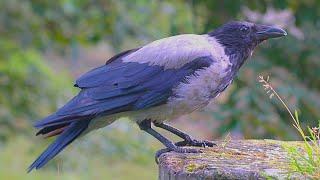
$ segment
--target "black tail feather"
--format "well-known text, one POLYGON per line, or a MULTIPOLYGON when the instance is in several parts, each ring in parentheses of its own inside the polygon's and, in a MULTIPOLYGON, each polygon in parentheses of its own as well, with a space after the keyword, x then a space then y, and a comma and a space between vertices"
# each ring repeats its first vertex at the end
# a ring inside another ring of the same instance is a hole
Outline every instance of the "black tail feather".
POLYGON ((48 148, 31 164, 27 171, 28 173, 34 169, 39 169, 44 166, 47 162, 57 155, 60 152, 68 145, 81 135, 82 132, 87 129, 90 120, 80 120, 82 121, 77 121, 70 124, 48 148))
POLYGON ((52 126, 46 127, 40 130, 36 133, 36 136, 41 135, 43 135, 55 130, 69 125, 71 123, 64 123, 66 124, 61 124, 52 126))

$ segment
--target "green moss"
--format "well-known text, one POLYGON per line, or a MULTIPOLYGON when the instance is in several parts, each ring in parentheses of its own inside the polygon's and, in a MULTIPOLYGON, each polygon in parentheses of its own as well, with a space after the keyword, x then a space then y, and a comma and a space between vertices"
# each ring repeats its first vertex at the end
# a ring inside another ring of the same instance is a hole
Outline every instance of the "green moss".
POLYGON ((207 167, 211 165, 208 164, 190 164, 186 166, 185 169, 189 172, 193 172, 199 170, 205 169, 207 167))
POLYGON ((197 165, 195 164, 191 164, 185 167, 185 169, 189 172, 190 172, 194 171, 197 167, 197 165))

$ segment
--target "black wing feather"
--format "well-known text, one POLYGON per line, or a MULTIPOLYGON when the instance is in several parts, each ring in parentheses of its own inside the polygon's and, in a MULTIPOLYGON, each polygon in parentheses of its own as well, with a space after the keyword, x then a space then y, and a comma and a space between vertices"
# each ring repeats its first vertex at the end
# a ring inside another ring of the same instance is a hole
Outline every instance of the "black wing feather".
POLYGON ((39 121, 34 125, 37 127, 47 127, 51 125, 64 124, 62 123, 70 122, 70 119, 76 119, 85 116, 96 116, 108 115, 125 111, 139 110, 156 106, 166 103, 168 99, 172 94, 173 87, 177 84, 184 81, 186 77, 194 73, 198 70, 210 66, 214 60, 210 57, 200 57, 185 65, 179 69, 165 69, 160 66, 145 64, 133 62, 112 64, 112 63, 93 70, 84 75, 76 81, 77 83, 82 89, 76 97, 55 113, 53 118, 45 118, 39 121))
POLYGON ((137 49, 133 49, 125 51, 114 56, 108 60, 105 66, 102 66, 94 69, 83 75, 78 79, 77 80, 75 86, 78 87, 83 88, 90 87, 99 86, 99 84, 104 84, 112 81, 113 78, 118 76, 120 74, 128 74, 130 77, 130 73, 126 71, 128 71, 128 69, 131 69, 133 73, 138 72, 144 69, 136 69, 128 68, 128 64, 123 64, 121 63, 121 59, 134 52, 140 49, 141 48, 135 48, 137 49), (109 77, 104 76, 108 73, 109 77))

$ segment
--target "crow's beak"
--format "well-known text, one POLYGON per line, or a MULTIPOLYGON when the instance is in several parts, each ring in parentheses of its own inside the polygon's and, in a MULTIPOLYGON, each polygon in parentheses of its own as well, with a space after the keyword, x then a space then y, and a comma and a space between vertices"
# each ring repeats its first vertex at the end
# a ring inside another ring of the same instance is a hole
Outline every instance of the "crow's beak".
POLYGON ((283 29, 275 27, 270 26, 266 26, 262 25, 260 30, 256 33, 259 40, 265 40, 271 38, 275 38, 285 36, 287 35, 286 31, 283 30, 283 29))

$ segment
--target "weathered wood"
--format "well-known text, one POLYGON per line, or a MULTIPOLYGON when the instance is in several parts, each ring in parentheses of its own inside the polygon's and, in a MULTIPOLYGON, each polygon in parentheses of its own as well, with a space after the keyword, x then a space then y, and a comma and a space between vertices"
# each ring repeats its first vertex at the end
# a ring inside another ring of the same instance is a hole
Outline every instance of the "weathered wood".
MULTIPOLYGON (((204 152, 195 154, 169 152, 162 155, 159 159, 159 179, 162 180, 209 179, 265 179, 262 174, 265 174, 271 177, 279 179, 284 179, 288 178, 289 165, 287 154, 282 147, 282 144, 291 145, 298 147, 302 147, 302 142, 291 141, 289 142, 270 140, 232 140, 228 142, 216 142, 218 146, 211 148, 199 148, 204 152)), ((289 177, 289 178, 298 179, 303 178, 296 174, 289 177)))

